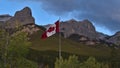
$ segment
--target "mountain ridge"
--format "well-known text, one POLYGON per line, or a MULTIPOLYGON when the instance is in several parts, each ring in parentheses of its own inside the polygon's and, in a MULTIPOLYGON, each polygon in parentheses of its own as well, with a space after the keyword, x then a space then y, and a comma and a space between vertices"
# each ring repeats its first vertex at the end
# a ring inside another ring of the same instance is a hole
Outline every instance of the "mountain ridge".
MULTIPOLYGON (((101 32, 96 31, 95 27, 94 26, 90 21, 86 19, 82 21, 76 21, 75 19, 71 19, 67 21, 64 21, 60 22, 60 32, 63 34, 64 38, 68 38, 73 40, 74 41, 83 41, 83 38, 89 41, 86 41, 92 43, 92 45, 96 44, 97 43, 103 43, 103 42, 109 45, 112 44, 119 46, 120 44, 120 39, 116 39, 116 35, 117 37, 120 36, 120 31, 116 32, 117 33, 111 36, 108 35, 101 32), (73 33, 75 35, 80 35, 78 36, 73 36, 73 33), (71 36, 72 34, 72 37, 69 36, 71 36), (75 39, 76 38, 78 39, 75 39)), ((43 26, 46 28, 47 26, 48 28, 50 24, 43 26)))
MULTIPOLYGON (((76 21, 75 19, 71 19, 67 21, 64 21, 60 22, 60 32, 63 34, 64 38, 68 38, 73 34, 77 34, 81 37, 76 39, 78 40, 76 41, 83 41, 83 38, 88 40, 91 42, 95 41, 100 42, 101 40, 105 42, 112 43, 118 45, 120 45, 120 39, 117 38, 120 36, 120 32, 118 32, 114 35, 110 36, 103 33, 101 33, 97 31, 96 30, 93 24, 87 19, 86 19, 82 21, 76 21)), ((13 15, 15 16, 11 16, 7 14, 8 15, 0 15, 0 24, 2 25, 1 27, 9 28, 13 28, 13 30, 18 23, 18 25, 20 24, 21 26, 25 26, 28 28, 24 28, 29 32, 33 29, 33 33, 32 31, 33 34, 35 30, 36 31, 40 30, 40 28, 36 28, 35 20, 33 16, 32 17, 32 12, 30 8, 28 7, 23 8, 22 10, 16 11, 17 12, 13 15), (9 23, 9 27, 8 25, 9 23)), ((44 27, 49 27, 49 25, 45 25, 44 27)), ((46 28, 41 28, 44 29, 46 28)))

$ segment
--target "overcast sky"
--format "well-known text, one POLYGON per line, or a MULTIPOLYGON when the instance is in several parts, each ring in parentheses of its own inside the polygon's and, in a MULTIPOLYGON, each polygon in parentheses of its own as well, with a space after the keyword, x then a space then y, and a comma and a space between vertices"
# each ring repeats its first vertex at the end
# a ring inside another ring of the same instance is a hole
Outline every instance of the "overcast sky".
POLYGON ((19 10, 20 10, 26 6, 30 7, 31 8, 33 13, 33 17, 35 17, 36 23, 37 24, 42 25, 49 24, 53 23, 60 17, 62 21, 68 20, 73 18, 77 20, 82 20, 87 19, 91 21, 95 26, 96 30, 103 33, 111 35, 118 31, 120 31, 120 0, 0 0, 0 15, 3 14, 7 14, 14 15, 15 12, 19 10))

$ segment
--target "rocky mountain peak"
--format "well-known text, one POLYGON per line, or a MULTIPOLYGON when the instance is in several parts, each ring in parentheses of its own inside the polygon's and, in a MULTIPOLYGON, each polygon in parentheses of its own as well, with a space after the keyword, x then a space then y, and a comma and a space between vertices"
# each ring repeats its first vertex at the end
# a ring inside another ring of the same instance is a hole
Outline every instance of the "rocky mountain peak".
POLYGON ((6 21, 10 19, 11 17, 13 17, 8 14, 2 14, 4 15, 0 15, 0 28, 4 27, 6 21))
POLYGON ((120 31, 119 31, 115 33, 115 35, 119 35, 120 37, 120 31))
POLYGON ((94 26, 88 19, 84 19, 86 20, 81 21, 82 26, 83 26, 88 29, 88 30, 96 32, 94 31, 96 31, 94 26))
POLYGON ((66 22, 70 23, 74 23, 78 22, 74 19, 71 19, 66 22))
POLYGON ((120 45, 120 31, 117 32, 106 41, 113 43, 117 45, 120 45))
POLYGON ((32 13, 30 8, 28 7, 23 8, 22 10, 18 11, 15 13, 15 17, 22 16, 27 16, 25 17, 30 16, 32 16, 32 13))
POLYGON ((4 22, 10 19, 11 17, 13 17, 8 14, 2 14, 4 15, 0 15, 0 21, 3 22, 4 22))
POLYGON ((73 19, 71 19, 71 20, 63 22, 61 22, 61 28, 60 26, 61 30, 59 31, 63 32, 64 36, 64 37, 68 37, 72 34, 74 34, 83 35, 92 39, 94 38, 98 38, 96 37, 98 36, 94 26, 93 25, 89 20, 77 21, 73 19))
POLYGON ((86 19, 81 22, 88 23, 92 23, 87 19, 86 19))
POLYGON ((94 27, 92 23, 87 19, 86 19, 81 22, 85 24, 84 25, 90 26, 94 27))
POLYGON ((17 23, 21 25, 34 24, 35 24, 35 21, 33 17, 32 16, 32 12, 30 8, 28 7, 26 7, 21 10, 16 12, 14 16, 5 23, 9 24, 9 28, 14 28, 16 26, 16 22, 17 23))
POLYGON ((12 17, 8 14, 2 14, 4 15, 0 15, 0 18, 8 17, 12 17))

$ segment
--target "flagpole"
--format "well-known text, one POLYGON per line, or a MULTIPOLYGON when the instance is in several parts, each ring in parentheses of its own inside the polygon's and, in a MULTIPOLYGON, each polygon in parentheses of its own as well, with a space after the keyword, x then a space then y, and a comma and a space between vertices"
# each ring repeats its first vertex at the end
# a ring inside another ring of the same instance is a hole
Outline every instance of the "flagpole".
POLYGON ((61 58, 61 34, 59 32, 59 58, 61 58))
MULTIPOLYGON (((59 60, 61 57, 61 38, 60 27, 60 22, 59 23, 59 60)), ((58 19, 60 20, 60 18, 58 19)))

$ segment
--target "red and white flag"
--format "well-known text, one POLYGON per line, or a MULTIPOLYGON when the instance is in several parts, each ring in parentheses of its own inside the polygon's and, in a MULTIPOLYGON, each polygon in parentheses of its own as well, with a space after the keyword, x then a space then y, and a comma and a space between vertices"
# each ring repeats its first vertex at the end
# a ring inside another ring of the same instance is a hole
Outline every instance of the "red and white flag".
POLYGON ((56 33, 59 32, 59 20, 54 23, 55 24, 50 25, 42 35, 41 37, 42 39, 46 39, 46 38, 51 36, 56 33))

